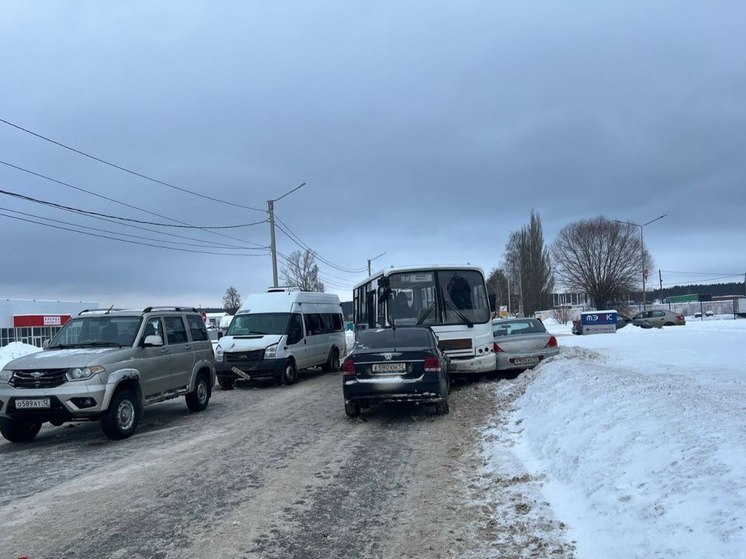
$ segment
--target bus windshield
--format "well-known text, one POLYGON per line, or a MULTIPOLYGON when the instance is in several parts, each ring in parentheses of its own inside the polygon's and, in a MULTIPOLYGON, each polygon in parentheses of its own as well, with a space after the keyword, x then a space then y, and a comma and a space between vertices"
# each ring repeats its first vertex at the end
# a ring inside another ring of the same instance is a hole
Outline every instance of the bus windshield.
POLYGON ((388 299, 387 317, 389 324, 402 325, 447 325, 458 324, 470 326, 490 321, 490 309, 482 275, 475 270, 432 270, 428 271, 392 273, 388 276, 391 293, 388 299))
POLYGON ((248 313, 246 314, 238 314, 233 318, 226 335, 231 336, 281 335, 286 333, 291 315, 290 313, 248 313))

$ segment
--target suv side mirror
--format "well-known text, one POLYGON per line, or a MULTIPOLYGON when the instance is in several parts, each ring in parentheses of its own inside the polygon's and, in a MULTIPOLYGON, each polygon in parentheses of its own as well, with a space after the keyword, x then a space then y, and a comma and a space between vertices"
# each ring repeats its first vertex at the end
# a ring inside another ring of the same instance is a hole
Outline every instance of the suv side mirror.
POLYGON ((152 347, 163 346, 163 340, 160 335, 154 335, 149 335, 144 338, 142 346, 146 347, 152 347))

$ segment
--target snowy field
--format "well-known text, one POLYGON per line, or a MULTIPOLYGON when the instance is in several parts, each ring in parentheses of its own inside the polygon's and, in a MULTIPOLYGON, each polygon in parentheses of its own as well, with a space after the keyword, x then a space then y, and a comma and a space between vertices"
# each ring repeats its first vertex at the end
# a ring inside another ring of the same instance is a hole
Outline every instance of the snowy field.
MULTIPOLYGON (((506 444, 532 477, 540 481, 543 495, 559 519, 568 526, 568 537, 576 542, 578 558, 746 558, 746 320, 732 320, 732 316, 702 321, 690 318, 685 326, 646 330, 629 325, 614 334, 572 336, 567 325, 546 324, 558 337, 561 355, 518 378, 525 390, 512 413, 510 435, 485 433, 484 446, 488 468, 500 468, 495 459, 506 444)), ((497 383, 494 390, 505 390, 508 383, 497 383)))
MULTIPOLYGON (((539 484, 542 499, 549 503, 552 512, 567 528, 566 537, 574 542, 578 559, 683 558, 746 558, 746 321, 717 317, 703 321, 688 318, 687 326, 645 330, 630 325, 614 334, 572 336, 569 325, 546 324, 558 337, 561 355, 512 380, 490 383, 490 391, 520 391, 513 410, 495 410, 509 421, 494 422, 504 427, 485 430, 483 440, 485 472, 509 468, 526 472, 539 484), (515 460, 505 460, 507 451, 515 460)), ((37 348, 16 343, 0 349, 0 365, 37 348)))

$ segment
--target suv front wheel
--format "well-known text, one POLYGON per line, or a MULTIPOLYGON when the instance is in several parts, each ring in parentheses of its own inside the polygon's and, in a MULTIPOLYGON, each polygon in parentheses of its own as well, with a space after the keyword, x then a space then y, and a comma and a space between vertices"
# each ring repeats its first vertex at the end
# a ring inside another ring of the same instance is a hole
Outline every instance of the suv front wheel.
POLYGON ((208 405, 210 397, 210 389, 207 377, 204 373, 199 373, 195 382, 195 390, 185 396, 187 407, 192 412, 196 412, 204 410, 208 405))
POLYGON ((122 389, 116 393, 108 408, 101 418, 101 425, 104 433, 109 439, 118 440, 128 438, 135 432, 141 415, 141 408, 135 393, 130 389, 122 389))
POLYGON ((39 432, 42 426, 42 422, 25 421, 8 418, 0 418, 0 432, 5 439, 11 442, 26 442, 32 440, 39 432))

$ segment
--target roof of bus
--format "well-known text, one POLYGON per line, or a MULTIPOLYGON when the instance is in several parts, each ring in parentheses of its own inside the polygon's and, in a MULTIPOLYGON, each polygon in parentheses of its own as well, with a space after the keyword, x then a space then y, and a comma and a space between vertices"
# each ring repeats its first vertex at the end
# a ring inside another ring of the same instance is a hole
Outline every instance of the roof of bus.
POLYGON ((452 270, 461 270, 476 271, 484 276, 484 272, 483 269, 477 266, 463 265, 428 265, 426 266, 412 266, 392 267, 381 270, 377 272, 355 285, 352 290, 354 290, 381 276, 388 275, 393 273, 412 272, 443 271, 452 270))

